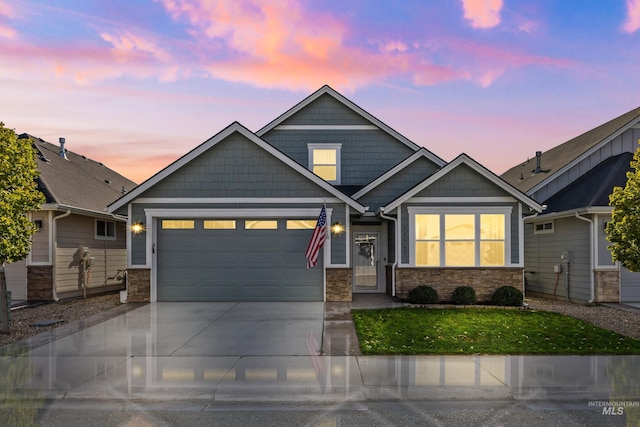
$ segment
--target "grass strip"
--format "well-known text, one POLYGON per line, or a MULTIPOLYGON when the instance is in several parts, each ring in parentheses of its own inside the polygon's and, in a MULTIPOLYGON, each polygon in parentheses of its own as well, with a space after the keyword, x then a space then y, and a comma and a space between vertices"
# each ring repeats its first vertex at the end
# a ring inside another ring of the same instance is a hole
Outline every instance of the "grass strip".
POLYGON ((378 310, 353 310, 352 314, 363 354, 370 355, 406 354, 470 355, 474 354, 529 355, 535 354, 558 355, 583 355, 606 354, 617 355, 640 354, 640 341, 616 333, 564 315, 542 311, 469 308, 435 309, 413 308, 398 308, 378 310))

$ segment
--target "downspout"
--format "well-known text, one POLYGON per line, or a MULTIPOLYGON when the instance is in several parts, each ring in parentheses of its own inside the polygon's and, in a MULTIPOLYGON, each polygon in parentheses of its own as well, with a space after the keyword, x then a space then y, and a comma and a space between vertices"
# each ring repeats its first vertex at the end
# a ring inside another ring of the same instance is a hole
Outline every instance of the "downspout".
POLYGON ((392 276, 391 274, 392 282, 392 297, 396 297, 396 279, 395 272, 398 261, 398 240, 397 219, 386 215, 385 216, 383 208, 380 208, 379 212, 379 216, 384 219, 392 221, 394 224, 394 229, 395 233, 394 236, 395 248, 394 261, 391 267, 392 271, 392 276))
POLYGON ((53 253, 51 262, 52 262, 52 276, 53 298, 55 302, 60 300, 57 295, 55 275, 56 256, 57 242, 57 220, 67 217, 71 214, 71 210, 67 210, 65 213, 59 216, 55 216, 53 219, 53 236, 54 236, 52 244, 53 246, 53 253))
POLYGON ((588 301, 589 304, 593 303, 595 299, 594 266, 594 239, 593 220, 582 216, 576 212, 575 215, 576 218, 587 222, 590 224, 590 247, 589 251, 590 265, 590 298, 588 301))

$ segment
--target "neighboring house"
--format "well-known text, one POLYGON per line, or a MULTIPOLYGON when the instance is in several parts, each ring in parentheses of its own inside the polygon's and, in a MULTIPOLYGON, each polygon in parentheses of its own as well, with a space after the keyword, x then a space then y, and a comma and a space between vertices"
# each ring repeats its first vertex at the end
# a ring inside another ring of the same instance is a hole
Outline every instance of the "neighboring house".
POLYGON ((631 111, 545 152, 537 152, 536 157, 512 168, 503 174, 502 178, 540 203, 547 206, 542 214, 525 219, 525 264, 527 292, 546 296, 585 302, 625 302, 640 301, 640 274, 630 272, 612 260, 605 231, 606 223, 611 220, 611 209, 608 197, 614 186, 624 187, 631 160, 640 140, 640 107, 631 111))
POLYGON ((8 289, 12 291, 12 300, 42 301, 81 296, 124 288, 126 273, 126 220, 106 212, 107 205, 132 188, 135 184, 102 164, 64 149, 64 138, 58 146, 26 134, 21 134, 19 138, 29 138, 36 152, 37 165, 40 175, 37 181, 39 190, 47 197, 40 210, 29 213, 38 228, 32 239, 32 247, 27 259, 7 265, 8 289))
POLYGON ((199 301, 206 300, 351 301, 353 292, 386 293, 404 298, 417 285, 432 285, 444 300, 449 300, 456 285, 474 285, 481 300, 487 300, 497 287, 509 284, 523 289, 523 215, 542 211, 540 205, 464 154, 449 163, 412 142, 329 87, 323 87, 255 133, 235 122, 110 205, 109 212, 128 217, 127 235, 129 301, 199 301), (331 229, 316 267, 306 269, 305 251, 323 203, 327 209, 327 223, 331 229))

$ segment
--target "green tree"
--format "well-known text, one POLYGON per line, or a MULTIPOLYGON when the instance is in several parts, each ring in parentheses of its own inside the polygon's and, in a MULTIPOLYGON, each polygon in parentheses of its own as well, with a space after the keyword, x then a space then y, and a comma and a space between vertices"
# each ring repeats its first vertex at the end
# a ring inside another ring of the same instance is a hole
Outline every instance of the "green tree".
POLYGON ((626 172, 627 181, 624 188, 615 186, 609 198, 609 203, 613 208, 612 219, 607 225, 606 230, 608 234, 607 238, 612 244, 608 246, 612 253, 613 260, 621 262, 624 267, 631 271, 640 272, 640 148, 635 152, 630 165, 633 170, 626 172))
POLYGON ((7 305, 7 288, 4 267, 7 262, 13 262, 25 258, 30 249, 32 235, 36 230, 35 226, 28 218, 27 213, 38 209, 45 200, 43 194, 38 191, 35 180, 39 175, 35 158, 35 152, 29 139, 18 139, 14 131, 5 127, 4 123, 0 122, 0 289, 0 318, 2 322, 0 333, 9 333, 9 323, 7 305))

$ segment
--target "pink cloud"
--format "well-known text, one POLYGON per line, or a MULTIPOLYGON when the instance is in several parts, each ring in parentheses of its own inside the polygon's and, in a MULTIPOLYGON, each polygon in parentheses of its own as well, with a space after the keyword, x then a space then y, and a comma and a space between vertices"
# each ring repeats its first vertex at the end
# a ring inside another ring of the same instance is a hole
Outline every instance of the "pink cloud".
POLYGON ((623 32, 632 33, 640 29, 640 0, 626 0, 627 13, 627 17, 625 22, 622 27, 623 32))
POLYGON ((2 0, 0 0, 0 37, 10 39, 14 39, 17 34, 16 30, 7 24, 2 21, 8 21, 8 19, 15 17, 15 12, 9 4, 2 0))
POLYGON ((503 0, 462 0, 462 4, 464 13, 464 18, 470 21, 473 28, 492 28, 500 24, 501 20, 500 13, 503 6, 503 0))

